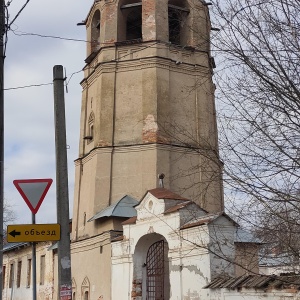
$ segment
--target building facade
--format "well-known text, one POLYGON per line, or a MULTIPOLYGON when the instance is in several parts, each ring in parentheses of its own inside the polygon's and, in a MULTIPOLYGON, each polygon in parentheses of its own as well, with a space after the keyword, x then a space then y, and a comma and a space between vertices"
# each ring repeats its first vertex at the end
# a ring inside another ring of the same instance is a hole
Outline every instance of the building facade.
MULTIPOLYGON (((32 299, 33 282, 32 259, 32 248, 30 243, 8 243, 4 246, 3 261, 3 274, 2 291, 3 289, 2 298, 4 300, 19 300, 32 299)), ((52 242, 40 242, 36 244, 36 278, 37 300, 51 300, 57 298, 57 254, 55 249, 48 249, 52 246, 52 242)))
POLYGON ((194 0, 99 0, 94 2, 84 23, 87 33, 87 55, 84 71, 80 128, 79 156, 75 163, 76 168, 72 242, 72 271, 74 275, 74 288, 79 298, 86 294, 89 299, 112 299, 111 281, 112 277, 111 255, 112 251, 111 241, 123 232, 121 223, 128 218, 136 215, 136 211, 130 212, 123 210, 119 215, 109 214, 103 217, 102 212, 106 210, 113 210, 116 204, 125 196, 140 200, 147 191, 159 186, 158 174, 165 174, 164 187, 196 202, 199 206, 210 213, 224 211, 221 164, 218 157, 218 141, 212 76, 214 63, 210 53, 210 23, 208 7, 204 1, 194 0))
MULTIPOLYGON (((178 299, 183 300, 298 299, 298 292, 289 285, 280 285, 277 281, 253 276, 258 273, 258 254, 259 242, 250 240, 245 234, 239 235, 239 227, 224 211, 222 176, 222 165, 219 156, 214 93, 215 87, 212 80, 214 62, 210 52, 210 23, 208 5, 204 0, 95 0, 84 22, 87 34, 87 56, 84 68, 80 129, 79 155, 75 162, 75 186, 71 240, 72 300, 146 300, 178 299)), ((47 288, 39 284, 39 300, 57 299, 56 285, 57 261, 53 245, 47 257, 43 258, 45 249, 41 245, 40 266, 46 260, 52 271, 44 274, 47 288)), ((7 267, 26 264, 30 258, 27 246, 26 251, 20 248, 17 255, 7 259, 7 267)), ((7 292, 19 297, 19 292, 8 287, 7 292)), ((16 274, 22 278, 29 278, 20 271, 16 274)), ((9 297, 3 299, 26 299, 9 297)), ((24 293, 27 300, 31 295, 24 293)))

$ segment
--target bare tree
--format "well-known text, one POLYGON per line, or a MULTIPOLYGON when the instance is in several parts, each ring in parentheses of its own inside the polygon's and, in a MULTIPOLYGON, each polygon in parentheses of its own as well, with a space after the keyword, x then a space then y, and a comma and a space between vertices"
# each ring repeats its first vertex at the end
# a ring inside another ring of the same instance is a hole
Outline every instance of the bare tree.
POLYGON ((294 241, 299 238, 300 229, 297 217, 300 211, 299 195, 300 133, 300 64, 300 45, 299 41, 300 19, 300 0, 215 0, 212 17, 215 26, 221 30, 212 35, 213 44, 218 67, 215 73, 217 92, 221 155, 225 164, 224 173, 228 210, 236 215, 242 222, 256 228, 259 235, 265 241, 276 240, 277 245, 281 244, 281 251, 290 251, 294 255, 298 255, 300 245, 294 241))
POLYGON ((6 232, 6 228, 8 224, 9 223, 15 220, 16 218, 13 208, 10 204, 5 201, 4 203, 3 214, 3 221, 4 235, 5 237, 6 232))

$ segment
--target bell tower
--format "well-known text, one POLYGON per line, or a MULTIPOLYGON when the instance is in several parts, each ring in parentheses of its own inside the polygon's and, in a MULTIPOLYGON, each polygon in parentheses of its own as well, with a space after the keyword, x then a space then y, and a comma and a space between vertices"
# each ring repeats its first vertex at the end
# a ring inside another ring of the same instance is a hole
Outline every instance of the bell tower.
POLYGON ((149 190, 158 186, 158 174, 165 173, 164 187, 195 201, 208 212, 223 211, 222 165, 218 157, 218 143, 214 96, 214 85, 212 81, 213 60, 210 53, 210 24, 208 7, 204 1, 198 0, 95 0, 85 21, 87 36, 87 57, 85 61, 81 111, 79 157, 76 162, 75 194, 73 224, 76 239, 97 234, 97 230, 92 222, 86 223, 93 215, 111 205, 127 194, 139 200, 149 190))

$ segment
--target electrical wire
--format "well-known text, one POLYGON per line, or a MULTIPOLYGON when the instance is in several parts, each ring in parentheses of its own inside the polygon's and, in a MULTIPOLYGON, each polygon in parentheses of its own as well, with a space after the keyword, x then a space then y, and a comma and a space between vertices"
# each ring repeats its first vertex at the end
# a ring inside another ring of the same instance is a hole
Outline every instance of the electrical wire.
POLYGON ((45 38, 59 39, 61 40, 74 41, 78 42, 91 43, 91 42, 81 39, 70 38, 62 37, 58 36, 46 35, 35 33, 31 33, 19 31, 14 30, 10 29, 15 35, 20 36, 35 36, 45 38))
POLYGON ((7 30, 9 30, 11 26, 20 15, 21 13, 25 8, 30 1, 31 0, 27 0, 26 2, 19 11, 13 19, 7 26, 7 30))
POLYGON ((3 89, 7 91, 10 90, 14 90, 27 88, 32 87, 37 87, 51 85, 54 83, 45 83, 43 84, 35 84, 23 86, 14 87, 10 88, 5 88, 3 89))

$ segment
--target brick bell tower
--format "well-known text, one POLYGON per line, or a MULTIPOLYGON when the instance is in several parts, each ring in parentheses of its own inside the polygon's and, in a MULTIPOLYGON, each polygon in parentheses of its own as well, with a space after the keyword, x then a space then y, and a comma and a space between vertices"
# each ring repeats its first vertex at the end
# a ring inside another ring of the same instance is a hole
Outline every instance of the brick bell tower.
POLYGON ((217 130, 212 76, 213 60, 210 53, 210 25, 208 5, 202 0, 96 0, 84 22, 87 32, 87 57, 85 61, 81 111, 79 157, 75 162, 76 166, 75 196, 73 220, 74 240, 98 234, 93 222, 85 223, 93 215, 119 200, 125 193, 139 200, 147 190, 158 186, 158 174, 165 173, 164 187, 193 200, 209 212, 223 211, 223 194, 221 164, 218 157, 217 130))

